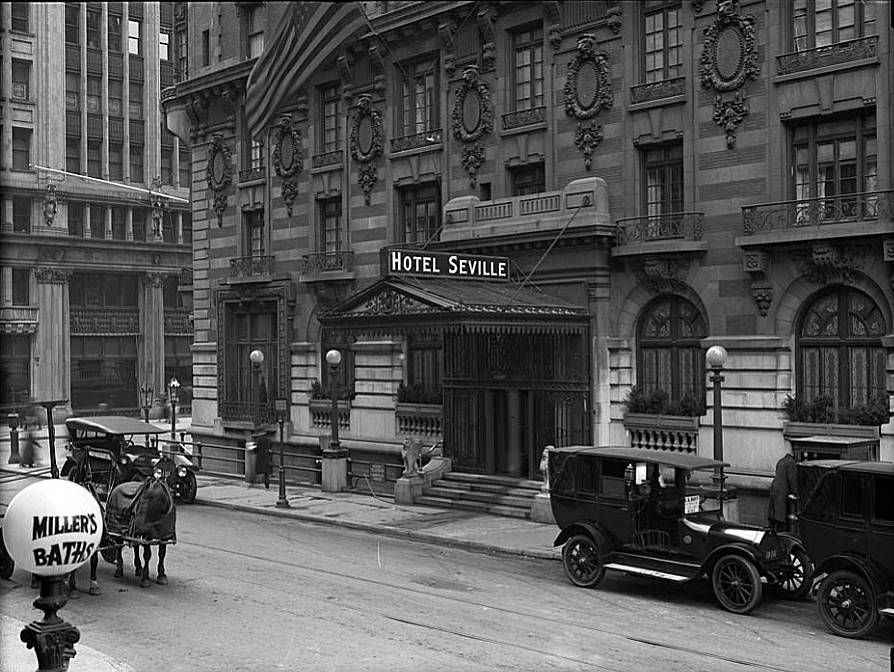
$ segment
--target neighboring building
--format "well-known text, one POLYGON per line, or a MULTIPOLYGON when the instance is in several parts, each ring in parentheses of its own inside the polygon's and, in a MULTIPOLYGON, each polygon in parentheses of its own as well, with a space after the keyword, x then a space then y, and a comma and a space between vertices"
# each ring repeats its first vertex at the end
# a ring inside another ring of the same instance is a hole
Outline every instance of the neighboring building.
POLYGON ((69 400, 58 413, 94 412, 101 407, 134 413, 140 404, 139 385, 150 385, 160 398, 170 377, 191 378, 191 222, 188 148, 165 129, 159 104, 160 90, 176 81, 175 35, 185 24, 185 3, 180 3, 176 19, 174 3, 5 3, 0 7, 2 51, 2 233, 0 255, 0 333, 2 337, 0 397, 5 404, 27 400, 69 400), (150 188, 180 200, 150 195, 150 188))
MULTIPOLYGON (((712 454, 714 417, 704 353, 714 343, 727 349, 723 389, 725 453, 741 485, 757 484, 748 473, 767 474, 793 435, 832 429, 788 423, 781 407, 789 394, 806 401, 827 394, 837 410, 881 404, 886 411, 894 374, 894 222, 894 107, 891 3, 845 0, 684 2, 363 2, 363 28, 331 35, 320 25, 299 40, 323 36, 324 44, 290 44, 281 52, 298 63, 309 52, 319 61, 312 72, 292 64, 280 74, 263 50, 291 14, 282 3, 190 3, 189 78, 163 93, 169 128, 192 146, 195 316, 193 434, 213 443, 237 446, 255 425, 276 420, 276 400, 286 407, 287 436, 296 449, 312 457, 329 428, 327 349, 339 348, 340 440, 351 451, 353 479, 383 485, 398 473, 403 438, 441 439, 455 469, 536 479, 543 445, 626 443, 712 454), (407 261, 411 274, 384 269, 392 249, 507 258, 512 281, 458 280, 435 275, 432 262, 407 261), (671 418, 626 413, 625 400, 632 388, 667 393, 671 418), (248 89, 249 77, 259 61, 276 74, 248 89), (271 120, 257 141, 248 123, 260 115, 271 120), (254 372, 248 354, 256 348, 266 356, 254 372), (296 77, 302 82, 277 99, 276 90, 296 77)), ((881 454, 894 459, 892 425, 881 423, 881 454)))

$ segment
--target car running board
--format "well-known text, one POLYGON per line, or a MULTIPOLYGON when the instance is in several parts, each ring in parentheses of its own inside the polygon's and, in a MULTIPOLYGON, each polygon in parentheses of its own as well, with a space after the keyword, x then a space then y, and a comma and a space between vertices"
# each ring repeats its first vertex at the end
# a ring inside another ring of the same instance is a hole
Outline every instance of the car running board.
POLYGON ((690 577, 669 573, 651 569, 638 567, 616 563, 610 563, 605 565, 606 568, 625 572, 633 574, 649 576, 666 580, 677 582, 683 582, 688 581, 690 577))

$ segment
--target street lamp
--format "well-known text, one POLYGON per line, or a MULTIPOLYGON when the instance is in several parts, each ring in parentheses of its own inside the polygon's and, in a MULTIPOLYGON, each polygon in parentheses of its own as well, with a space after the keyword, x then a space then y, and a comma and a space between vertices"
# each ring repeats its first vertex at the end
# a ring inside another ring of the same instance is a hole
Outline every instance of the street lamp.
POLYGON ((139 388, 141 407, 144 413, 144 419, 146 423, 149 423, 149 414, 152 403, 153 395, 153 389, 148 384, 144 383, 139 388))
POLYGON ((276 398, 275 405, 279 427, 279 477, 278 481, 279 485, 279 495, 275 506, 278 508, 291 508, 286 495, 284 456, 284 422, 288 406, 286 398, 276 398))
POLYGON ((330 419, 331 431, 331 439, 329 450, 335 452, 340 451, 338 408, 338 383, 337 379, 338 369, 342 359, 340 351, 336 349, 331 349, 326 354, 326 360, 329 367, 329 374, 331 406, 331 415, 330 419))
POLYGON ((169 392, 169 398, 171 406, 171 434, 172 440, 176 440, 176 407, 179 397, 179 392, 181 385, 176 377, 172 377, 168 384, 169 392))
POLYGON ((250 352, 249 357, 251 365, 252 374, 250 383, 251 387, 250 399, 252 406, 252 414, 253 428, 257 429, 259 422, 260 408, 259 410, 260 401, 258 393, 259 389, 259 379, 260 371, 265 359, 264 353, 259 349, 255 349, 250 352))
MULTIPOLYGON (((714 439, 713 456, 716 461, 723 461, 723 436, 722 413, 721 383, 725 380, 721 373, 727 359, 727 350, 721 346, 715 344, 707 350, 706 361, 712 372, 710 379, 713 385, 713 406, 714 414, 713 433, 714 439)), ((722 467, 717 466, 715 470, 714 479, 718 488, 722 488, 723 482, 722 467)))

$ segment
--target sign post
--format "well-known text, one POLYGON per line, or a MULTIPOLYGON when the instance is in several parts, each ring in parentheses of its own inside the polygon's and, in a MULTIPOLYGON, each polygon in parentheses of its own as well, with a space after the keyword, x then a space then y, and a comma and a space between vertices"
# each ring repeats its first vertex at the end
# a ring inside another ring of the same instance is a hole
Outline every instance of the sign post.
POLYGON ((58 616, 56 612, 67 603, 63 588, 65 576, 87 562, 100 545, 103 529, 102 511, 96 499, 82 486, 66 480, 48 479, 29 486, 18 493, 9 504, 3 520, 3 540, 12 559, 24 570, 40 577, 40 595, 32 604, 44 613, 43 619, 29 624, 21 631, 20 639, 36 651, 40 672, 63 672, 68 666, 68 662, 76 653, 73 645, 81 639, 78 629, 58 616))

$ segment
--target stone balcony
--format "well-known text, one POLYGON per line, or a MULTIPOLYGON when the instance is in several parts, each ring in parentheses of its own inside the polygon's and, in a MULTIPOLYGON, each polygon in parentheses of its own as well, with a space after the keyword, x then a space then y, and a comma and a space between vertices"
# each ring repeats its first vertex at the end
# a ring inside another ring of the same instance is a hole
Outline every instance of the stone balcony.
POLYGON ((643 254, 653 254, 663 252, 703 251, 706 247, 701 241, 703 229, 704 212, 680 212, 619 219, 616 223, 616 246, 613 250, 613 256, 619 257, 643 254))
POLYGON ((35 333, 38 325, 38 306, 4 306, 0 308, 0 333, 12 335, 22 335, 35 333))
POLYGON ((852 64, 877 59, 879 35, 870 35, 855 39, 844 41, 807 50, 779 55, 776 59, 778 75, 789 75, 841 64, 852 64))
POLYGON ((573 180, 563 190, 547 192, 482 202, 477 196, 465 196, 452 199, 444 206, 444 223, 440 238, 441 243, 513 236, 517 238, 528 236, 540 237, 545 232, 553 233, 564 228, 596 228, 606 235, 613 234, 613 228, 609 217, 607 184, 601 179, 596 177, 573 180))
POLYGON ((275 256, 271 255, 255 255, 251 256, 230 258, 230 264, 229 283, 254 282, 267 282, 272 280, 275 256))

